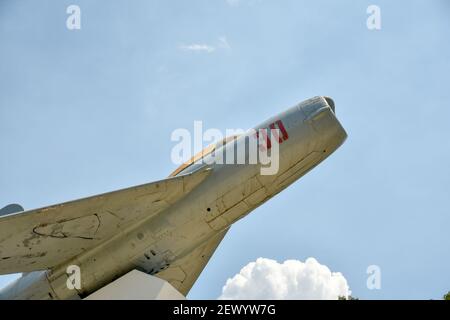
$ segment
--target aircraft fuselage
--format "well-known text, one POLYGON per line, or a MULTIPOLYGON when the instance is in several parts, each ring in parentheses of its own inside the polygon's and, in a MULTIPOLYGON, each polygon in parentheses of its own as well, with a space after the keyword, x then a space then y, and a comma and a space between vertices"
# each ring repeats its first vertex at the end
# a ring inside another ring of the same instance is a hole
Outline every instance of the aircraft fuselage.
MULTIPOLYGON (((346 138, 346 133, 334 114, 334 104, 321 96, 306 101, 266 121, 255 128, 279 129, 279 166, 277 174, 261 175, 261 165, 241 164, 207 164, 200 162, 188 167, 177 175, 185 174, 195 170, 211 169, 210 175, 198 186, 186 196, 155 216, 151 216, 135 223, 98 246, 81 254, 53 269, 45 272, 32 272, 8 288, 11 298, 22 299, 68 299, 84 297, 104 286, 133 269, 141 270, 156 276, 175 261, 183 257, 209 239, 225 231, 234 223, 294 182, 326 158, 340 146, 346 138), (70 265, 78 265, 82 273, 80 290, 69 290, 66 285, 67 279, 66 268, 70 265), (49 286, 54 294, 49 295, 49 286)), ((236 144, 245 143, 247 134, 236 139, 236 144)), ((178 278, 172 280, 183 282, 183 269, 178 278)), ((234 148, 234 144, 226 144, 223 148, 234 148)))

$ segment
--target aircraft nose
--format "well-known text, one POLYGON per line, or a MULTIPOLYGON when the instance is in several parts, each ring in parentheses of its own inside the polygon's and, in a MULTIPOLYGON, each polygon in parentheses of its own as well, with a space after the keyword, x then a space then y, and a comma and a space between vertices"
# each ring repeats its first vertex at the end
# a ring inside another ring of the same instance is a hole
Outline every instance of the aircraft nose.
POLYGON ((329 107, 333 112, 334 114, 335 110, 335 105, 334 101, 330 97, 324 96, 319 96, 314 98, 307 101, 307 103, 301 105, 301 108, 300 108, 305 116, 306 121, 310 120, 326 110, 329 110, 329 107))
POLYGON ((333 111, 335 114, 335 103, 333 99, 327 96, 324 96, 324 100, 325 99, 327 103, 333 111))

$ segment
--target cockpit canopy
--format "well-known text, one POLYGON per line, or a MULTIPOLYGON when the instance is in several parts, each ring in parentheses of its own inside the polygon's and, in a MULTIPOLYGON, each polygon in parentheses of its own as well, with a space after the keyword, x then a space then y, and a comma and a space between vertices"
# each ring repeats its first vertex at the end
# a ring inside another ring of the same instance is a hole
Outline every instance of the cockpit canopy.
POLYGON ((169 177, 173 177, 177 175, 186 169, 190 167, 195 163, 212 153, 218 147, 224 146, 228 143, 241 136, 239 135, 233 135, 225 138, 220 142, 216 142, 211 144, 196 154, 187 161, 181 165, 169 175, 169 177))

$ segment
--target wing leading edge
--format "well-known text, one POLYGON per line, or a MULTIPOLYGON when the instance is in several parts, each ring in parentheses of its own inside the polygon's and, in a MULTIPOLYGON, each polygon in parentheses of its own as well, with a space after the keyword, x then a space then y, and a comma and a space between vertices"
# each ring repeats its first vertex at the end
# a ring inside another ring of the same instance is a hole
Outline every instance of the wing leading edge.
POLYGON ((92 248, 136 222, 146 217, 154 216, 189 193, 209 175, 210 169, 203 168, 190 174, 179 176, 86 198, 56 205, 24 212, 0 216, 0 274, 35 271, 49 269, 83 252, 92 248))

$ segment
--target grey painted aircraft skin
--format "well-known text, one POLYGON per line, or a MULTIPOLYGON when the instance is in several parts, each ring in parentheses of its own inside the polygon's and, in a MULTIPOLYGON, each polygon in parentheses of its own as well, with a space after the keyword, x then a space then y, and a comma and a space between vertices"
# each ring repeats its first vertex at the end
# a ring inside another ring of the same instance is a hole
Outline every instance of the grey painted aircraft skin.
MULTIPOLYGON (((273 123, 280 129, 279 160, 279 171, 273 175, 261 175, 261 164, 207 164, 212 153, 203 152, 203 156, 183 166, 168 178, 160 181, 43 208, 21 212, 0 211, 0 274, 24 272, 22 276, 0 292, 0 299, 79 299, 87 296, 134 269, 140 270, 166 280, 184 295, 188 293, 231 225, 294 182, 334 152, 346 140, 347 134, 335 116, 334 103, 329 97, 316 97, 305 101, 265 121, 253 129, 273 128, 273 123), (81 289, 69 289, 67 285, 67 266, 77 265, 81 271, 81 289)), ((247 134, 236 137, 236 144, 245 143, 247 134)), ((235 148, 234 143, 226 143, 223 148, 235 148)))

